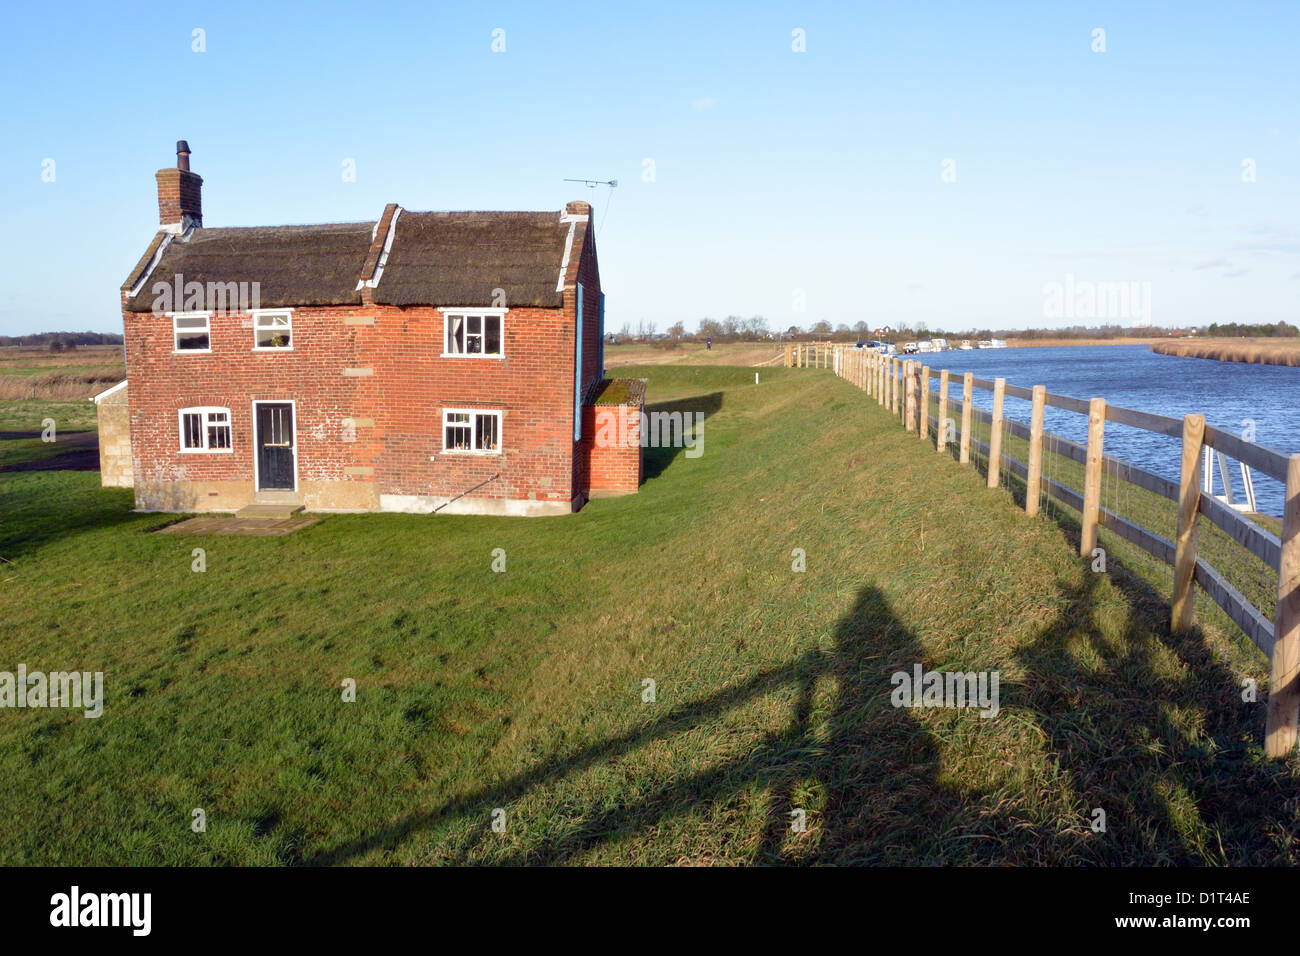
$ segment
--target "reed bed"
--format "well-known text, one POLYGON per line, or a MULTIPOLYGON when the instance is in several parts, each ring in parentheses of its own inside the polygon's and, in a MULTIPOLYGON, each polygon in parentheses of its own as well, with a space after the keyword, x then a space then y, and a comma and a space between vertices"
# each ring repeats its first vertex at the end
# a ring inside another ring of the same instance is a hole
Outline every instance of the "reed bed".
POLYGON ((121 367, 106 366, 99 368, 43 372, 27 376, 0 375, 0 399, 57 400, 89 399, 99 392, 122 380, 123 375, 121 367))
POLYGON ((1164 342, 1151 345, 1152 351, 1160 354, 1243 363, 1300 366, 1300 339, 1273 340, 1269 339, 1234 338, 1230 339, 1208 339, 1193 341, 1164 342))

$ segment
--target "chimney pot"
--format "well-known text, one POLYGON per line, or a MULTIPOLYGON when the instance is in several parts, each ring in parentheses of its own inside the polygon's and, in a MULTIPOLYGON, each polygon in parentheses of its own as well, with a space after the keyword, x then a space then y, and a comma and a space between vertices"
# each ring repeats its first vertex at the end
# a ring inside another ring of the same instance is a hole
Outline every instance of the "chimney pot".
POLYGON ((190 150, 187 141, 182 140, 177 142, 177 168, 183 170, 188 171, 190 167, 189 159, 190 155, 190 150))

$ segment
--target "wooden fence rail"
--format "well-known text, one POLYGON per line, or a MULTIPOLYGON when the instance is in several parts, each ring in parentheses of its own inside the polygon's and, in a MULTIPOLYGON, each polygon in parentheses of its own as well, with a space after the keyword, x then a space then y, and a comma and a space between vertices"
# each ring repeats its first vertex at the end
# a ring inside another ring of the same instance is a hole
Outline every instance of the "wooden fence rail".
POLYGON ((933 425, 937 450, 943 452, 956 443, 959 463, 970 463, 972 449, 987 458, 987 486, 997 488, 1003 467, 1026 483, 1025 510, 1037 514, 1041 496, 1054 500, 1080 513, 1080 554, 1091 557, 1102 527, 1173 568, 1171 629, 1183 632, 1194 624, 1197 584, 1272 662, 1264 750, 1273 759, 1293 753, 1300 735, 1300 454, 1287 455, 1207 425, 1202 415, 1188 414, 1182 420, 1112 405, 1099 396, 1088 400, 1048 393, 1041 384, 1029 388, 963 374, 960 398, 949 391, 955 380, 948 368, 938 371, 938 392, 931 391, 932 370, 920 362, 849 347, 814 343, 786 345, 786 367, 827 367, 862 390, 897 417, 906 430, 927 438, 933 425), (1202 493, 1202 449, 1207 446, 1285 484, 1285 504, 1280 537, 1213 497, 1202 493), (1278 575, 1276 608, 1272 620, 1198 552, 1201 517, 1278 575), (1105 453, 1105 428, 1107 421, 1181 440, 1183 448, 1178 483, 1105 453), (1171 541, 1101 504, 1103 474, 1177 504, 1176 535, 1171 541), (1087 442, 1082 445, 1043 429, 1044 411, 1048 406, 1088 417, 1087 442), (1045 451, 1084 467, 1084 487, 1080 492, 1041 472, 1045 451), (1029 425, 1004 416, 1005 395, 1032 403, 1029 425), (1028 462, 1021 462, 1002 451, 1003 431, 1028 443, 1028 462), (973 404, 974 388, 993 393, 992 413, 973 404), (988 445, 972 436, 974 421, 990 426, 988 445), (961 411, 960 430, 948 415, 961 411), (932 399, 939 414, 930 415, 932 399))

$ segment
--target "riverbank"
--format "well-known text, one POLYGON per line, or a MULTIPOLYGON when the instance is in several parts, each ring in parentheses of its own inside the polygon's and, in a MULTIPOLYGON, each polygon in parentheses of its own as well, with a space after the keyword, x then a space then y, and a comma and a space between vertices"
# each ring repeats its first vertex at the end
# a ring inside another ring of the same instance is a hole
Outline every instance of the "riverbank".
POLYGON ((35 669, 103 661, 108 702, 101 720, 71 720, 53 710, 17 710, 0 727, 1 818, 0 863, 251 865, 294 863, 1124 865, 1300 863, 1293 832, 1297 766, 1264 764, 1259 744, 1263 705, 1240 701, 1242 678, 1267 683, 1265 658, 1212 625, 1172 638, 1164 596, 1118 562, 1096 575, 1057 522, 1026 517, 1011 495, 907 433, 876 403, 827 371, 747 368, 642 367, 652 407, 706 412, 706 454, 694 460, 671 448, 647 448, 646 481, 636 496, 599 501, 564 519, 332 514, 287 538, 180 539, 151 533, 173 516, 132 513, 129 491, 100 488, 95 473, 67 471, 7 474, 0 654, 35 669), (999 675, 999 710, 891 704, 899 680, 917 669, 999 675), (196 839, 185 824, 195 806, 211 807, 207 839, 196 839), (485 574, 489 545, 509 553, 508 573, 485 574), (190 572, 191 548, 216 542, 203 575, 190 572), (66 825, 69 804, 96 824, 73 833, 66 825), (337 687, 357 679, 357 702, 340 704, 337 687), (1111 808, 1105 834, 1092 833, 1096 807, 1111 808), (487 829, 494 808, 504 808, 504 832, 487 829), (429 588, 429 580, 458 582, 454 593, 429 588))
POLYGON ((1181 357, 1210 359, 1225 362, 1290 366, 1300 366, 1300 339, 1238 338, 1183 340, 1171 342, 1161 342, 1150 347, 1153 352, 1181 357))

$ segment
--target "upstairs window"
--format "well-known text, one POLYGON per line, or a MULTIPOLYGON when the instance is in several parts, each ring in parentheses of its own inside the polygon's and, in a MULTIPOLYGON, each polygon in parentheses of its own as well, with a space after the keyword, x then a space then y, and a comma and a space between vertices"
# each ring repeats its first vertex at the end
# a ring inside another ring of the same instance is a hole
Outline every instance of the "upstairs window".
POLYGON ((485 454, 500 452, 501 411, 458 410, 448 409, 443 412, 444 452, 465 452, 485 454))
POLYGON ((188 453, 219 452, 230 452, 232 443, 230 411, 226 408, 208 407, 180 409, 179 415, 180 451, 188 453))
POLYGON ((254 350, 292 350, 292 314, 288 309, 280 311, 258 311, 253 313, 254 350))
POLYGON ((174 351, 191 351, 204 352, 211 351, 210 342, 210 313, 202 312, 173 314, 174 351))
POLYGON ((499 357, 503 356, 503 332, 504 310, 484 312, 469 312, 456 311, 444 313, 444 356, 499 357))

